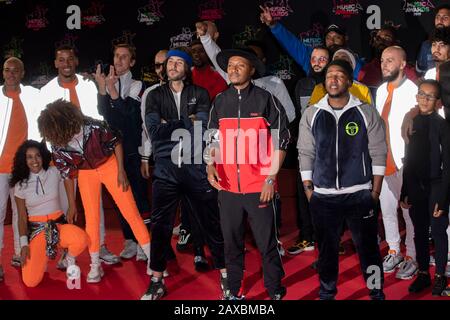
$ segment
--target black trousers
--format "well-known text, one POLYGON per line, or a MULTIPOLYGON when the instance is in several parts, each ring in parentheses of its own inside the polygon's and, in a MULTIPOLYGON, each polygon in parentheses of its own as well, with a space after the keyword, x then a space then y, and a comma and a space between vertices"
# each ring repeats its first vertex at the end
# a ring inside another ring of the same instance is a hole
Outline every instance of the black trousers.
POLYGON ((186 232, 191 234, 191 237, 194 248, 194 255, 199 256, 204 256, 204 249, 203 251, 204 243, 203 238, 201 235, 201 229, 195 222, 190 220, 190 216, 191 218, 193 214, 188 211, 193 209, 185 202, 187 201, 184 196, 180 203, 180 214, 181 226, 180 230, 182 229, 186 230, 186 232))
POLYGON ((418 181, 415 183, 408 183, 409 189, 414 188, 413 190, 408 190, 409 198, 409 202, 412 206, 409 211, 414 228, 414 241, 416 249, 416 257, 420 271, 428 271, 430 255, 429 248, 429 228, 431 224, 431 230, 435 245, 436 274, 445 275, 445 271, 447 263, 448 243, 448 238, 446 230, 449 222, 448 212, 435 219, 432 214, 435 206, 438 200, 441 184, 437 183, 431 184, 418 181))
POLYGON ((298 173, 297 182, 297 226, 299 230, 299 239, 309 241, 309 242, 314 241, 314 236, 312 220, 308 201, 303 187, 303 183, 301 179, 300 173, 298 173))
MULTIPOLYGON (((141 170, 140 172, 141 160, 139 154, 133 154, 131 155, 125 155, 124 160, 124 168, 128 178, 133 195, 135 201, 138 209, 141 214, 146 213, 150 213, 151 209, 148 194, 148 181, 142 177, 141 170)), ((124 238, 127 240, 132 240, 137 243, 137 241, 128 223, 123 217, 123 215, 119 214, 119 219, 124 238)))
POLYGON ((321 195, 314 192, 310 200, 310 208, 319 250, 318 268, 320 283, 319 299, 326 300, 334 299, 337 292, 337 286, 339 267, 339 245, 343 221, 347 223, 357 250, 363 275, 368 285, 376 282, 367 280, 374 274, 372 270, 376 269, 379 276, 376 280, 378 284, 370 287, 370 298, 375 299, 384 299, 383 287, 384 277, 381 257, 377 239, 377 214, 374 209, 375 205, 369 189, 350 194, 340 195, 321 195))
POLYGON ((224 243, 221 229, 216 190, 211 187, 207 180, 205 165, 183 165, 180 169, 169 159, 157 159, 155 163, 155 167, 153 172, 152 223, 151 260, 150 269, 160 272, 164 271, 166 267, 168 249, 170 244, 177 208, 182 197, 186 198, 185 203, 190 209, 185 211, 192 215, 189 218, 199 229, 204 241, 208 246, 212 255, 215 268, 220 269, 225 268, 224 251, 224 243))
POLYGON ((281 258, 277 246, 275 216, 276 207, 274 201, 266 204, 260 202, 260 193, 250 194, 237 194, 224 191, 220 191, 218 199, 220 211, 221 223, 225 244, 225 259, 228 277, 228 284, 231 294, 237 295, 242 284, 244 264, 244 246, 245 226, 244 222, 245 212, 247 213, 249 223, 258 248, 262 256, 263 264, 264 284, 270 295, 276 294, 281 289, 281 280, 284 275, 281 258))

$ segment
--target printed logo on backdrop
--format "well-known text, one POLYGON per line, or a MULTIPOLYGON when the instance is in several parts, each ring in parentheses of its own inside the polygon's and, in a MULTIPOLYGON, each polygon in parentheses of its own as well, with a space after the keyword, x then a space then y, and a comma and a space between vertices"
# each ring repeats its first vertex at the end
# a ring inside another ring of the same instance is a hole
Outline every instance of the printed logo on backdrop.
POLYGON ((23 49, 22 44, 23 46, 24 39, 13 37, 10 42, 3 46, 3 56, 5 60, 11 57, 23 58, 23 49))
POLYGON ((305 45, 311 47, 315 47, 323 44, 323 37, 324 27, 319 23, 314 23, 312 28, 311 29, 306 31, 299 34, 299 37, 305 45))
POLYGON ((424 13, 428 13, 432 11, 435 7, 431 0, 418 1, 404 0, 404 4, 403 9, 405 13, 412 14, 415 16, 420 16, 424 13))
POLYGON ((225 14, 225 13, 222 7, 224 0, 209 0, 199 5, 199 16, 200 20, 218 20, 222 19, 225 14))
POLYGON ((54 48, 58 48, 62 46, 67 46, 72 47, 76 49, 76 41, 77 41, 79 37, 75 35, 68 33, 66 33, 63 38, 59 41, 55 42, 54 46, 56 47, 54 48))
POLYGON ((264 2, 264 7, 268 7, 272 16, 275 21, 282 19, 283 17, 287 17, 291 13, 293 13, 293 11, 289 5, 289 0, 269 0, 264 2))
POLYGON ((48 8, 43 5, 37 5, 33 11, 34 12, 32 12, 26 16, 26 27, 34 31, 38 31, 47 27, 49 23, 46 17, 47 11, 48 13, 48 8))
POLYGON ((111 43, 113 48, 117 45, 120 44, 129 44, 133 46, 134 46, 133 40, 136 35, 136 33, 132 33, 131 31, 127 30, 123 31, 122 30, 122 35, 116 38, 112 39, 111 43))
POLYGON ((188 27, 183 27, 182 29, 182 33, 177 35, 170 38, 170 49, 172 49, 182 47, 190 46, 192 39, 196 33, 191 31, 192 30, 188 27))
POLYGON ((280 57, 278 61, 269 67, 270 73, 278 77, 283 80, 290 80, 296 75, 291 71, 293 70, 292 65, 293 67, 293 60, 286 55, 280 55, 280 57))
POLYGON ((146 24, 148 26, 150 26, 160 21, 164 16, 161 11, 161 7, 164 3, 164 1, 156 0, 150 0, 148 4, 145 6, 138 9, 138 22, 146 24))
POLYGON ((344 18, 349 18, 353 16, 359 15, 360 11, 364 11, 361 5, 358 0, 333 0, 333 13, 337 16, 341 16, 344 18))
POLYGON ((245 43, 250 40, 256 40, 260 38, 261 31, 262 31, 260 27, 246 25, 244 30, 243 32, 233 35, 232 38, 233 47, 241 47, 245 46, 245 43))
POLYGON ((106 20, 102 13, 104 6, 101 2, 94 1, 88 9, 83 12, 81 24, 88 27, 93 28, 102 24, 106 21, 106 20))
POLYGON ((54 69, 54 67, 52 68, 48 62, 41 62, 38 69, 38 75, 35 76, 32 80, 30 84, 34 87, 38 88, 39 89, 45 85, 52 79, 51 74, 54 69))
POLYGON ((145 66, 141 68, 141 81, 142 81, 148 85, 152 85, 158 82, 159 80, 158 76, 157 75, 154 70, 154 67, 149 66, 145 66))

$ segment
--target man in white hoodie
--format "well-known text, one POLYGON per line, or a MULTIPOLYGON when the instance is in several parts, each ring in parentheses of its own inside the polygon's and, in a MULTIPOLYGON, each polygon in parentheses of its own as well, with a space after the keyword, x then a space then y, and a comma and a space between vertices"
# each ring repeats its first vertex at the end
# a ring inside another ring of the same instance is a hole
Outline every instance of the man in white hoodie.
MULTIPOLYGON (((55 59, 54 63, 55 67, 58 71, 58 75, 41 89, 40 96, 44 107, 48 104, 53 102, 59 99, 63 99, 70 102, 79 107, 84 115, 99 120, 103 120, 103 117, 98 113, 97 106, 97 89, 95 83, 84 78, 75 72, 79 62, 76 51, 73 47, 67 46, 61 46, 55 50, 55 59)), ((120 262, 120 258, 109 251, 104 244, 105 227, 104 229, 104 213, 103 204, 101 201, 100 212, 101 219, 100 226, 100 239, 101 243, 100 258, 105 264, 116 264, 120 262)), ((62 197, 64 202, 63 207, 64 212, 67 212, 68 204, 66 197, 62 197)), ((64 263, 61 259, 58 268, 64 269, 64 263)), ((63 183, 60 188, 60 193, 65 194, 63 183)))
POLYGON ((380 197, 381 208, 386 238, 389 250, 383 261, 384 272, 390 273, 394 272, 399 268, 396 277, 400 279, 411 279, 418 270, 414 240, 414 230, 408 209, 402 209, 403 216, 406 224, 406 259, 401 255, 400 248, 401 239, 399 229, 398 216, 397 212, 402 184, 403 160, 405 147, 401 134, 401 127, 404 116, 416 102, 417 86, 405 76, 404 71, 406 64, 406 53, 400 46, 391 46, 384 50, 381 57, 381 66, 384 83, 377 89, 376 98, 376 107, 386 125, 386 136, 388 147, 388 152, 385 176, 382 186, 380 197))
POLYGON ((10 189, 9 182, 14 157, 17 149, 25 140, 30 139, 39 140, 40 136, 37 127, 37 112, 40 111, 39 96, 39 90, 29 86, 23 86, 21 82, 25 74, 23 62, 17 58, 13 57, 6 60, 3 66, 3 73, 4 85, 0 87, 0 117, 1 121, 0 128, 0 283, 3 279, 4 275, 2 264, 1 252, 3 247, 4 228, 8 199, 10 196, 12 205, 13 217, 14 249, 14 255, 11 263, 15 266, 20 266, 20 252, 17 208, 13 196, 14 189, 10 189))

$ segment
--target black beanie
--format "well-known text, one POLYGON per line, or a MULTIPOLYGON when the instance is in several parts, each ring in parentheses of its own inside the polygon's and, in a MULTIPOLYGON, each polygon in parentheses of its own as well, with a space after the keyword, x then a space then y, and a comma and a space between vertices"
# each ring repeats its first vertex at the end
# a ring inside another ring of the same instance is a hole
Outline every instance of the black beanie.
POLYGON ((328 71, 329 67, 333 66, 333 65, 341 67, 343 70, 347 75, 350 81, 353 81, 353 69, 350 64, 350 63, 344 60, 338 59, 334 59, 336 60, 332 60, 328 65, 325 72, 325 76, 328 71))

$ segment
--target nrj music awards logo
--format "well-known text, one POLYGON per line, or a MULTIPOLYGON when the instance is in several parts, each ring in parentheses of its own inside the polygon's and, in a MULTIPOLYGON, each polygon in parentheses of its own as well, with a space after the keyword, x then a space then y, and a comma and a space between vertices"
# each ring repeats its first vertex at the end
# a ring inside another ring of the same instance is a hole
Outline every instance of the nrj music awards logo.
POLYGON ((161 11, 161 7, 164 3, 164 1, 156 0, 151 0, 147 5, 138 9, 138 19, 139 23, 143 23, 147 25, 148 26, 152 25, 161 20, 164 16, 161 11))
POLYGON ((403 9, 405 13, 413 14, 415 16, 420 16, 424 13, 428 13, 432 11, 435 7, 431 0, 422 1, 418 1, 404 0, 404 4, 403 9))
POLYGON ((90 27, 92 28, 102 24, 106 21, 102 13, 104 6, 102 3, 98 2, 92 2, 90 7, 85 11, 83 12, 81 24, 84 26, 90 27))
POLYGON ((298 35, 304 44, 310 47, 315 47, 323 44, 323 37, 324 27, 319 23, 314 23, 312 28, 311 29, 304 32, 302 32, 298 35))
POLYGON ((290 58, 286 55, 281 55, 279 61, 271 65, 270 69, 270 73, 274 75, 283 80, 291 80, 294 75, 295 75, 292 71, 293 62, 291 58, 290 58))
POLYGON ((32 13, 28 14, 26 18, 26 27, 34 31, 38 31, 42 29, 46 28, 49 23, 46 17, 46 14, 48 10, 49 9, 42 5, 37 5, 32 13))
POLYGON ((261 28, 247 25, 244 30, 243 32, 233 35, 232 39, 233 43, 233 47, 243 47, 247 41, 252 40, 258 39, 260 38, 261 28))
POLYGON ((133 41, 133 40, 136 35, 136 33, 132 33, 131 31, 128 30, 122 31, 122 35, 116 38, 111 41, 113 49, 116 45, 123 44, 128 44, 134 46, 133 41))
POLYGON ((76 41, 79 37, 75 35, 68 33, 66 33, 63 38, 59 41, 55 42, 55 48, 58 48, 64 46, 68 46, 74 48, 76 48, 76 41))
POLYGON ((180 47, 183 47, 190 46, 192 39, 196 32, 192 32, 190 28, 189 27, 185 27, 183 28, 182 29, 182 33, 177 35, 170 38, 170 48, 172 49, 180 47))
POLYGON ((333 13, 337 16, 341 16, 344 18, 350 18, 350 17, 358 15, 363 9, 361 5, 358 0, 333 0, 333 13))
POLYGON ((217 20, 222 19, 225 14, 225 13, 222 7, 224 0, 210 0, 205 3, 199 5, 199 16, 200 20, 217 20))
POLYGON ((294 12, 293 11, 289 5, 289 0, 271 0, 264 2, 264 6, 269 8, 271 14, 274 20, 279 20, 284 17, 287 17, 290 13, 294 12))

